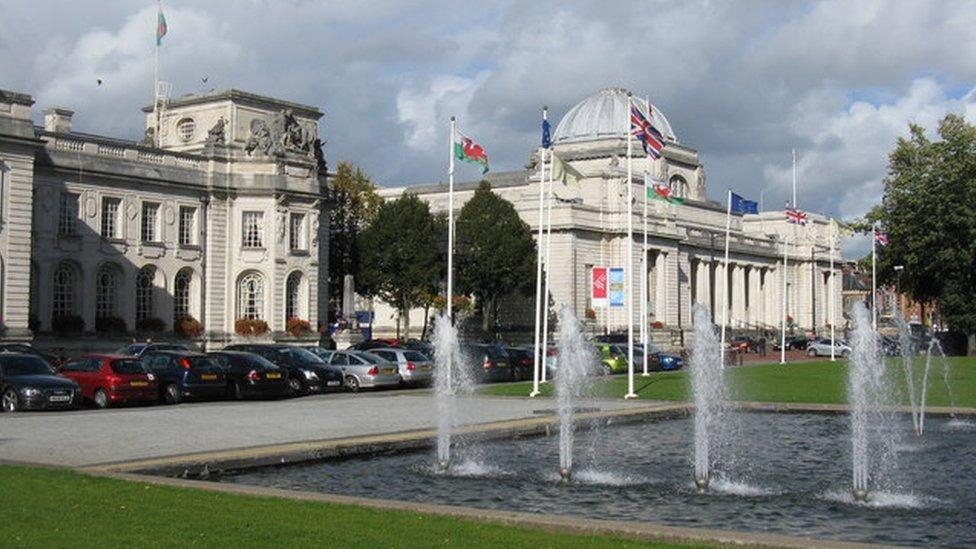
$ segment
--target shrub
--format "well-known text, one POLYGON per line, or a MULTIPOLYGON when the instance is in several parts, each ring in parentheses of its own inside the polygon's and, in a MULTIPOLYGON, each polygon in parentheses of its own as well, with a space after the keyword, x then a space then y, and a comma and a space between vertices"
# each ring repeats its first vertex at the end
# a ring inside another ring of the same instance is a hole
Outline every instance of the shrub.
POLYGON ((597 314, 595 310, 592 308, 587 308, 585 311, 585 318, 590 320, 594 320, 597 318, 597 314))
POLYGON ((116 334, 125 333, 127 330, 127 326, 125 320, 119 317, 113 316, 107 316, 105 317, 96 318, 95 325, 95 331, 101 333, 109 333, 116 334))
POLYGON ((236 319, 235 326, 235 332, 239 335, 248 337, 264 335, 268 332, 268 325, 266 321, 259 319, 245 319, 236 319))
POLYGON ((166 323, 161 319, 154 317, 150 317, 137 321, 136 328, 138 332, 156 333, 164 331, 166 328, 166 323))
POLYGON ((53 317, 52 320, 52 330, 59 334, 75 334, 83 332, 85 327, 85 322, 81 316, 74 314, 66 314, 53 317))
POLYGON ((204 328, 198 320, 191 316, 184 316, 176 323, 175 332, 179 335, 194 338, 198 337, 203 333, 204 328))
POLYGON ((651 323, 651 328, 654 329, 663 329, 665 326, 663 322, 659 321, 655 321, 651 323))
POLYGON ((306 320, 294 317, 287 320, 286 325, 286 331, 293 336, 297 338, 310 332, 311 330, 310 323, 306 320))

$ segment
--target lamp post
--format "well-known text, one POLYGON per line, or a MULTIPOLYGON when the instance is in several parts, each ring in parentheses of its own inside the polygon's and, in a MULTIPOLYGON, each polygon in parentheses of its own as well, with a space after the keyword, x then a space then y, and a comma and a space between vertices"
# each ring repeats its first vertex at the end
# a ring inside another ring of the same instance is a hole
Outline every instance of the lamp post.
POLYGON ((898 310, 898 315, 903 316, 904 314, 902 299, 900 291, 900 278, 901 274, 904 269, 904 265, 895 265, 893 268, 896 273, 896 299, 898 310))

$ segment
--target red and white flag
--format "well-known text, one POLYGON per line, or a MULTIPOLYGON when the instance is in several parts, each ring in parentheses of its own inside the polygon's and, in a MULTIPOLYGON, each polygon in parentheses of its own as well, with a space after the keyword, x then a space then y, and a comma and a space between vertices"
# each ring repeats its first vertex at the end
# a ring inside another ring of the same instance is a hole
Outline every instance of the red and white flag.
POLYGON ((808 218, 806 213, 797 209, 793 208, 787 208, 785 212, 788 223, 797 224, 801 226, 805 226, 807 224, 808 218))
POLYGON ((876 227, 874 229, 874 237, 875 241, 878 245, 885 246, 889 245, 889 239, 887 234, 876 227))

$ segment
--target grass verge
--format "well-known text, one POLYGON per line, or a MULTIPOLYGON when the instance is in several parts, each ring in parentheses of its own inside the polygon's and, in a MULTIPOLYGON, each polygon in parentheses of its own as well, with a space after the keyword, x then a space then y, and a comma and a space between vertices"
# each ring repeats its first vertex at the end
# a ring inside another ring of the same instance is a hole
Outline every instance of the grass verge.
POLYGON ((587 547, 676 547, 671 545, 592 535, 556 534, 536 530, 415 513, 385 511, 350 505, 247 496, 94 477, 67 470, 5 466, 0 466, 0 483, 4 488, 4 505, 0 506, 0 546, 9 547, 276 547, 557 547, 564 548, 587 547))

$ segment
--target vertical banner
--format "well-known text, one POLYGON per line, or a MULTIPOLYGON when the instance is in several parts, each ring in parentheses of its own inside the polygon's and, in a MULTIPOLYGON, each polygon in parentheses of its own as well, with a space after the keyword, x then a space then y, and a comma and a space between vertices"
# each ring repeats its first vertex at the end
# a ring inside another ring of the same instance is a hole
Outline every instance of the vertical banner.
POLYGON ((593 267, 591 270, 591 300, 593 308, 606 308, 608 301, 608 271, 607 267, 593 267))
POLYGON ((611 307, 623 307, 625 304, 625 281, 623 268, 611 268, 609 272, 609 298, 611 307))

